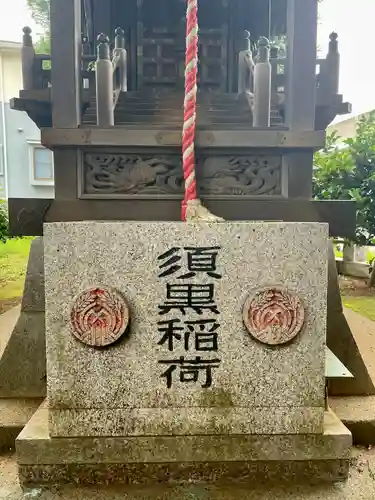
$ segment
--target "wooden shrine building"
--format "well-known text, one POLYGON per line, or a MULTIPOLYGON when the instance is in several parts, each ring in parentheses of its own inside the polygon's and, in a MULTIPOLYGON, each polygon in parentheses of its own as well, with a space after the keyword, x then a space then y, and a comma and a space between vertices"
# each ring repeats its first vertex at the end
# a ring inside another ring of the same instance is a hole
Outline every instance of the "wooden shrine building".
MULTIPOLYGON (((43 221, 112 220, 179 220, 183 186, 181 159, 181 136, 183 113, 186 2, 182 0, 51 0, 51 56, 35 54, 30 29, 24 28, 22 56, 24 87, 12 102, 13 109, 26 111, 42 130, 42 143, 54 152, 55 180, 55 199, 9 199, 11 232, 15 235, 41 235, 43 221)), ((196 139, 199 194, 209 209, 228 220, 328 221, 333 235, 348 236, 354 231, 355 209, 351 202, 312 201, 312 154, 324 145, 324 130, 336 115, 348 112, 350 107, 338 92, 339 60, 337 35, 331 33, 327 57, 316 59, 318 0, 198 0, 200 28, 197 131, 196 139), (258 64, 271 65, 269 102, 257 103, 254 91, 254 73, 258 64), (267 39, 286 40, 286 54, 274 42, 269 48, 267 39)))

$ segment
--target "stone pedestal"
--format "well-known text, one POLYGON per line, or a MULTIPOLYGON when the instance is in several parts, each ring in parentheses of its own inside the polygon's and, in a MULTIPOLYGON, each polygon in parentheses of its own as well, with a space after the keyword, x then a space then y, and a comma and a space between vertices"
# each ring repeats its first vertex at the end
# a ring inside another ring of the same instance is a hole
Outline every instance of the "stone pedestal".
POLYGON ((351 453, 351 433, 332 412, 325 413, 324 434, 258 435, 254 434, 242 435, 149 436, 119 437, 51 437, 48 430, 48 409, 42 407, 33 416, 18 438, 17 447, 20 481, 22 485, 68 483, 90 485, 116 483, 133 485, 197 483, 231 484, 240 483, 301 482, 315 483, 341 481, 347 478, 351 453))
POLYGON ((286 477, 339 480, 346 476, 351 442, 350 434, 334 416, 325 412, 325 369, 327 262, 327 225, 311 223, 229 223, 217 224, 147 223, 88 223, 47 223, 45 230, 46 325, 48 384, 48 410, 42 409, 19 437, 18 446, 21 481, 26 483, 79 481, 83 483, 98 482, 208 482, 286 477))

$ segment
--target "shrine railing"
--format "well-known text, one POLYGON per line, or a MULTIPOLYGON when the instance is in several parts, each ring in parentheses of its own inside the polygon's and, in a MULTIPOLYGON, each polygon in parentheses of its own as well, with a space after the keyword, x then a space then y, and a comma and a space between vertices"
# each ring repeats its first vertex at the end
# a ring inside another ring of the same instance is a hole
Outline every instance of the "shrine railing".
MULTIPOLYGON (((51 71, 51 56, 48 54, 40 54, 35 52, 30 28, 26 26, 23 30, 23 43, 21 51, 23 86, 23 90, 40 90, 49 88, 52 84, 51 71)), ((87 52, 88 45, 83 38, 82 49, 81 65, 82 83, 82 87, 87 89, 92 86, 95 80, 95 74, 90 66, 96 59, 96 55, 87 52)))
POLYGON ((103 34, 99 35, 98 39, 99 43, 97 51, 98 55, 96 63, 96 107, 97 125, 103 128, 114 126, 114 112, 120 92, 127 92, 127 53, 126 55, 124 32, 119 27, 116 31, 115 46, 111 59, 111 53, 109 40, 107 36, 103 34))
MULTIPOLYGON (((267 39, 263 38, 259 39, 257 56, 254 61, 250 41, 250 34, 245 32, 243 46, 239 53, 238 68, 238 94, 245 95, 244 105, 252 109, 254 127, 266 128, 270 126, 271 114, 274 109, 284 112, 286 107, 287 58, 279 57, 278 47, 270 47, 267 39)), ((98 38, 97 54, 89 53, 93 50, 84 38, 82 42, 81 67, 81 81, 82 89, 87 90, 85 100, 96 99, 97 126, 108 127, 114 126, 114 112, 120 91, 127 91, 127 55, 124 32, 119 27, 115 33, 114 41, 111 45, 109 38, 102 34, 98 38)), ((51 56, 46 54, 37 54, 34 48, 30 28, 26 27, 23 30, 22 61, 23 91, 51 88, 51 56)), ((329 106, 338 102, 340 59, 338 48, 338 37, 335 32, 330 35, 329 49, 326 58, 317 59, 317 106, 329 106)))
POLYGON ((245 30, 243 48, 239 53, 238 68, 238 96, 244 95, 251 109, 254 127, 269 128, 271 123, 271 91, 272 69, 270 62, 269 40, 264 37, 260 38, 257 45, 258 51, 256 61, 253 60, 250 38, 250 33, 245 30))
MULTIPOLYGON (((337 33, 331 33, 328 52, 326 57, 317 59, 316 63, 317 69, 317 101, 318 105, 331 104, 335 101, 335 96, 338 95, 339 90, 340 56, 338 48, 338 37, 337 33)), ((287 72, 287 58, 279 58, 279 49, 276 47, 272 47, 270 53, 270 61, 272 68, 271 89, 272 87, 272 104, 279 104, 284 101, 287 72)))

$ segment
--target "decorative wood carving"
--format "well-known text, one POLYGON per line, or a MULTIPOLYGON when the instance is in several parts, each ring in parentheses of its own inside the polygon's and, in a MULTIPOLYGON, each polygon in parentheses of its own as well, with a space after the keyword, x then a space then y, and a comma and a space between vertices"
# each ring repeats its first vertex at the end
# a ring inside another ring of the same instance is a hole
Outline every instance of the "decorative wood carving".
POLYGON ((241 196, 246 195, 277 195, 281 194, 281 157, 277 156, 272 156, 261 155, 257 156, 222 156, 208 157, 204 158, 202 163, 198 162, 198 170, 197 174, 202 194, 211 195, 237 195, 241 196))
POLYGON ((305 312, 303 304, 298 296, 280 287, 269 287, 258 291, 250 296, 246 302, 244 309, 244 322, 250 334, 257 340, 268 345, 283 345, 293 340, 300 332, 303 326, 305 318, 305 312))
POLYGON ((125 332, 128 326, 130 317, 129 308, 126 301, 120 293, 114 289, 103 287, 98 288, 92 288, 81 293, 75 298, 73 306, 71 310, 71 325, 74 336, 87 345, 95 347, 103 347, 108 346, 116 342, 125 332))
MULTIPOLYGON (((86 153, 84 157, 83 188, 83 195, 95 195, 99 198, 109 196, 113 197, 127 195, 151 195, 155 194, 178 195, 183 194, 183 179, 180 155, 164 155, 160 156, 128 154, 124 153, 86 153)), ((208 156, 198 158, 197 176, 201 195, 281 195, 281 157, 264 155, 250 156, 234 156, 208 156)))

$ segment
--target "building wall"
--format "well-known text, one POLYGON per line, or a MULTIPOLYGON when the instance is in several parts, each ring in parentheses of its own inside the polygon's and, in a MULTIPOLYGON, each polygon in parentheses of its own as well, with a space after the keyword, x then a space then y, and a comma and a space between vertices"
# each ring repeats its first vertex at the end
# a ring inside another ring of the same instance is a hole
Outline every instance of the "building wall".
POLYGON ((22 80, 20 50, 2 50, 0 45, 0 157, 0 197, 23 198, 54 198, 54 192, 53 181, 41 183, 35 182, 33 174, 33 148, 40 147, 40 131, 26 113, 17 111, 11 110, 9 102, 12 98, 18 96, 19 91, 22 87, 22 80))
POLYGON ((21 88, 20 86, 22 83, 22 73, 21 66, 20 53, 17 49, 17 51, 2 51, 2 63, 4 76, 3 83, 2 95, 5 99, 5 102, 9 102, 11 98, 15 97, 14 90, 18 88, 16 96, 21 88))
POLYGON ((354 116, 348 119, 330 126, 327 130, 328 134, 329 133, 336 131, 338 135, 344 139, 350 138, 354 138, 356 136, 356 132, 357 126, 359 121, 364 117, 368 118, 371 112, 367 112, 356 116, 354 116))
POLYGON ((350 138, 354 138, 356 134, 356 128, 357 122, 356 117, 352 117, 352 118, 343 121, 330 126, 327 130, 327 133, 331 133, 335 131, 338 135, 344 139, 350 138))

